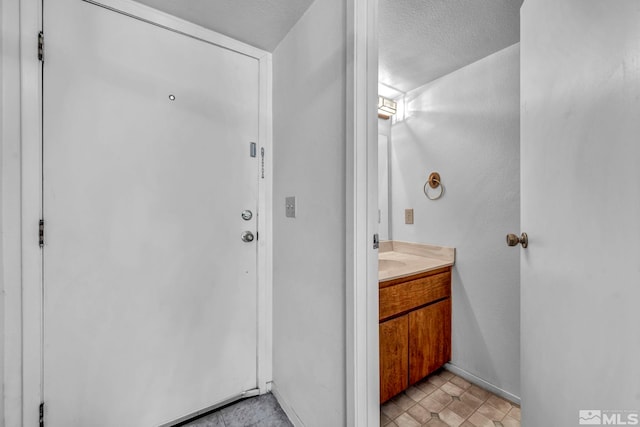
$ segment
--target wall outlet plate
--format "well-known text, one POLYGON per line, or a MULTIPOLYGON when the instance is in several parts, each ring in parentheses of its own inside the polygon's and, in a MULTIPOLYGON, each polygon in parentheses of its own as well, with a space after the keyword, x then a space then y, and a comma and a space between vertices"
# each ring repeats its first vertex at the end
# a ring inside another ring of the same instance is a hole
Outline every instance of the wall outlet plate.
POLYGON ((295 196, 285 197, 285 209, 286 217, 291 218, 295 218, 296 216, 296 200, 295 196))
POLYGON ((412 208, 408 209, 405 209, 405 224, 414 224, 414 212, 412 208))

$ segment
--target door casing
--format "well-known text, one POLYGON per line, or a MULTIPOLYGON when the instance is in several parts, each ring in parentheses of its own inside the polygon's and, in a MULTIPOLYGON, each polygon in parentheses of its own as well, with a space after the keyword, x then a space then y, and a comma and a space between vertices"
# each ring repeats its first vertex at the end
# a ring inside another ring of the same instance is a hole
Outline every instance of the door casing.
POLYGON ((346 95, 347 105, 346 172, 346 348, 347 426, 364 427, 377 427, 380 421, 379 412, 379 341, 378 318, 378 250, 373 248, 373 235, 378 232, 377 137, 378 133, 377 102, 378 62, 378 31, 377 26, 378 0, 347 0, 347 76, 346 95))

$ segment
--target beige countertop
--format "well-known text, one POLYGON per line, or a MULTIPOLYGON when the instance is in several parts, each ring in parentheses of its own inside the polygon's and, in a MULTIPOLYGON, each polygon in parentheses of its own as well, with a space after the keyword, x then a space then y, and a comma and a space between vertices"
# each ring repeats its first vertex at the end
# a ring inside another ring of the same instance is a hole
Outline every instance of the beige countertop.
POLYGON ((455 249, 446 247, 398 241, 384 241, 380 243, 379 254, 379 280, 380 282, 426 272, 440 268, 454 265, 455 259, 455 249))

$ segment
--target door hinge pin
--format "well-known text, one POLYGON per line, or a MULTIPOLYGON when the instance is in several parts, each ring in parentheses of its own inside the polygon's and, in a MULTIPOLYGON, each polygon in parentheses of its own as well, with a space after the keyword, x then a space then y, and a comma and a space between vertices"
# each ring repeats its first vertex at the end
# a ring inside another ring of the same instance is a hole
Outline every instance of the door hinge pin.
POLYGON ((40 427, 44 427, 44 402, 41 402, 39 406, 39 425, 40 427))
POLYGON ((39 221, 39 246, 42 248, 44 245, 44 220, 42 219, 40 220, 39 221))
POLYGON ((44 62, 44 35, 42 31, 38 33, 38 60, 44 62))

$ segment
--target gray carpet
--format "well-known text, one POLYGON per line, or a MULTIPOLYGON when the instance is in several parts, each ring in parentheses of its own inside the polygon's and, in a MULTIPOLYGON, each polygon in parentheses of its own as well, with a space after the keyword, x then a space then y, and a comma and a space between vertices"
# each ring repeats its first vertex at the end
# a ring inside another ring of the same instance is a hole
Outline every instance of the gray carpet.
POLYGON ((239 402, 197 419, 187 424, 182 427, 294 427, 272 394, 268 394, 246 399, 239 402))

